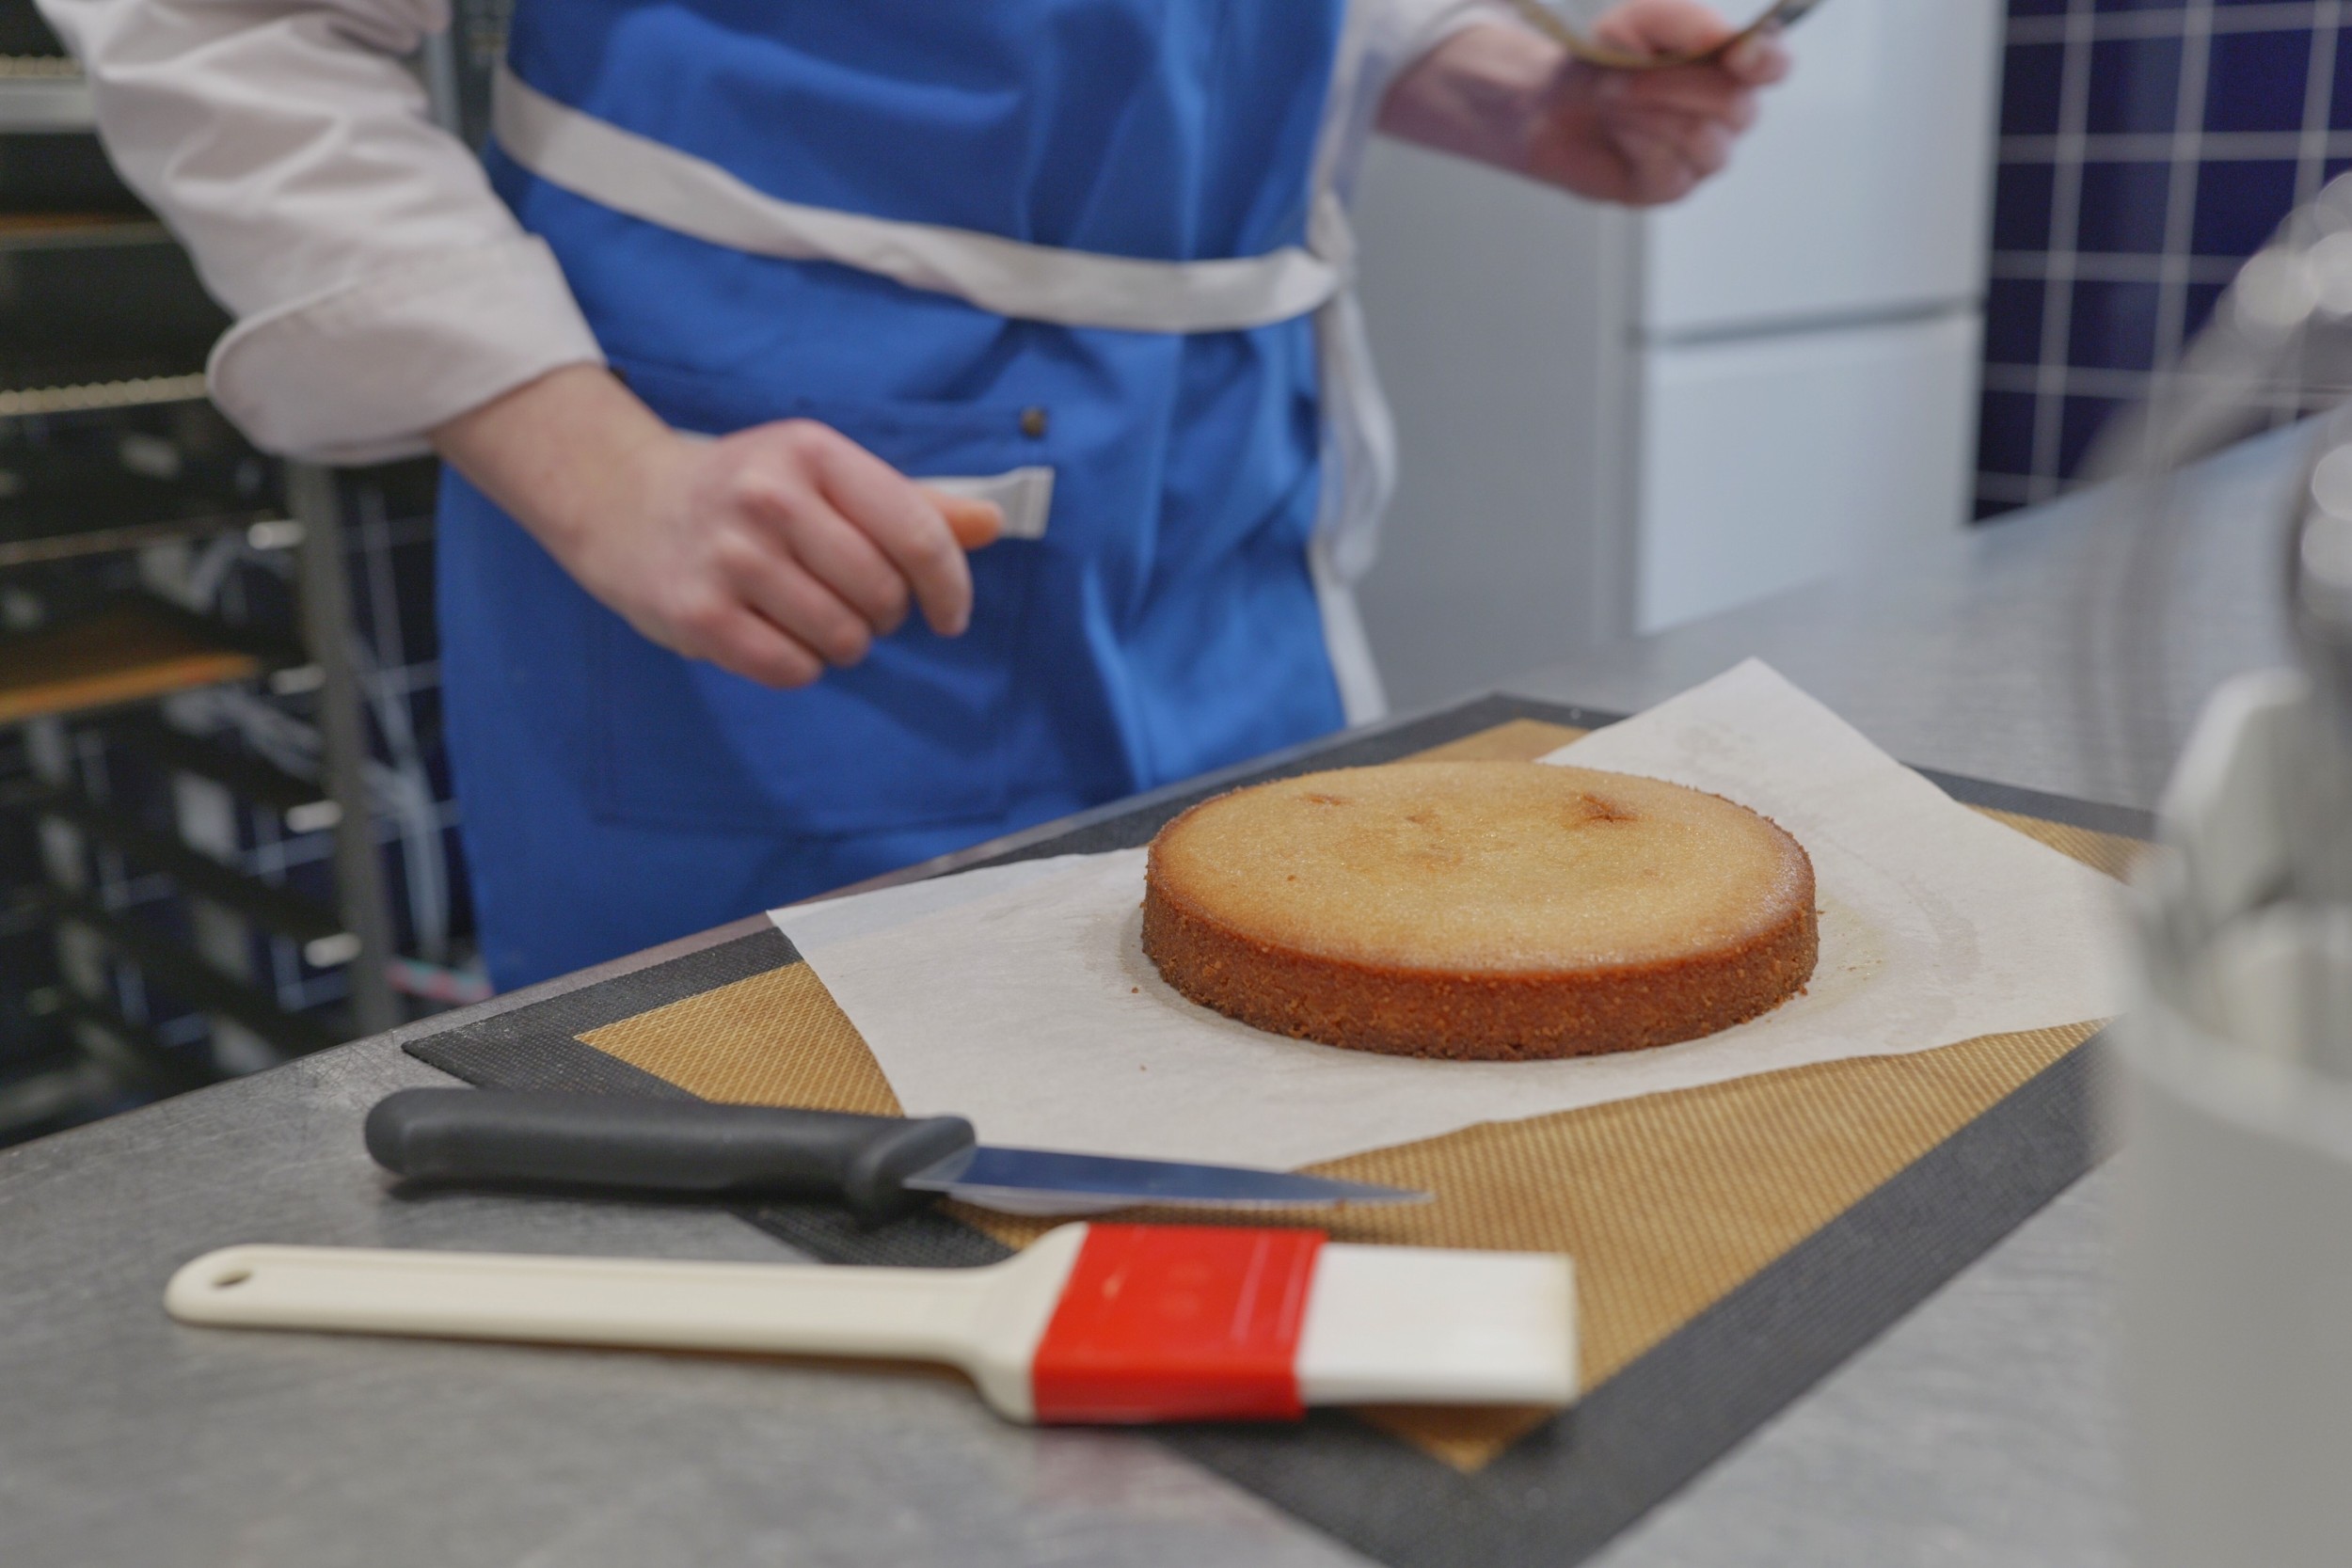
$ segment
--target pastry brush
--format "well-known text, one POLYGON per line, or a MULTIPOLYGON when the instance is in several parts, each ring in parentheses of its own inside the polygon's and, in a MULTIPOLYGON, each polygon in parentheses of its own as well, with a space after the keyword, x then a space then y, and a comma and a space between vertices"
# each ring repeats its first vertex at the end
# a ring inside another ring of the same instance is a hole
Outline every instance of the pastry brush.
POLYGON ((1067 1224, 1007 1261, 975 1269, 892 1269, 248 1245, 210 1252, 179 1269, 165 1292, 167 1311, 184 1323, 672 1349, 926 1360, 961 1367, 997 1413, 1020 1422, 1100 1423, 1296 1418, 1311 1404, 1565 1405, 1576 1396, 1574 1292, 1566 1258, 1329 1243, 1313 1230, 1067 1224))

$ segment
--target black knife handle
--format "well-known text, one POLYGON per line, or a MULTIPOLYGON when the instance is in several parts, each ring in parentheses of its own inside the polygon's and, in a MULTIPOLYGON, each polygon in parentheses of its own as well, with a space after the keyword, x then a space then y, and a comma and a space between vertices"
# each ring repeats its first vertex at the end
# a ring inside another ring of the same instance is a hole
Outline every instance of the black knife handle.
POLYGON ((661 1194, 813 1198, 839 1202, 868 1222, 890 1218, 930 1200, 934 1195, 905 1190, 905 1180, 976 1144, 972 1125, 961 1117, 898 1118, 819 1111, 550 1091, 414 1088, 395 1092, 375 1104, 365 1121, 365 1147, 378 1163, 399 1176, 435 1183, 589 1187, 661 1194))

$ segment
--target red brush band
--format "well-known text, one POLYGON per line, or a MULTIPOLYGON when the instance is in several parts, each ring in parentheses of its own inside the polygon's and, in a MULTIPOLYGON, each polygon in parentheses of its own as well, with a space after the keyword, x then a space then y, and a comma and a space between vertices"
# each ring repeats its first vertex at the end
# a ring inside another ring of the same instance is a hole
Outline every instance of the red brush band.
POLYGON ((1304 1413, 1294 1365, 1323 1233, 1304 1230, 1092 1225, 1032 1363, 1036 1418, 1042 1422, 1131 1423, 1217 1419, 1296 1419, 1304 1413))

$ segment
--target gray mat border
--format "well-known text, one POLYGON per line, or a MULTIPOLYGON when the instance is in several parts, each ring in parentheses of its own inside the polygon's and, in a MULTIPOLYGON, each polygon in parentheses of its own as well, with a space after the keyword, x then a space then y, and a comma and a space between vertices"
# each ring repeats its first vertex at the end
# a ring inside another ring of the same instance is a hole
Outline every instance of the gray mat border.
MULTIPOLYGON (((2096 1037, 2029 1081, 1591 1393, 1574 1411, 1518 1443, 1478 1474, 1466 1476, 1343 1412, 1314 1412, 1303 1429, 1205 1425, 1160 1431, 1159 1441, 1392 1568, 1485 1568, 1506 1563, 1576 1564, 1683 1485, 2086 1173, 2100 1158, 2088 1098, 2105 1055, 2096 1037)), ((686 1091, 579 1042, 579 1034, 800 959, 782 933, 766 929, 405 1045, 409 1053, 469 1083, 680 1098, 686 1091)), ((1138 847, 1189 805, 1239 784, 1391 760, 1519 718, 1597 729, 1621 715, 1497 694, 1324 747, 1199 790, 1177 792, 977 863, 1138 847)), ((970 1267, 1009 1256, 1004 1245, 950 1217, 931 1212, 870 1229, 818 1205, 771 1205, 735 1211, 776 1237, 826 1262, 970 1267)), ((2137 838, 2151 836, 2149 813, 1920 768, 1955 800, 2137 838)))
POLYGON ((1464 1476, 1341 1412, 1315 1412, 1309 1441, 1254 1427, 1196 1427, 1163 1433, 1169 1447, 1375 1559, 1403 1568, 1483 1568, 1504 1563, 1578 1564, 1673 1494, 1900 1319, 2087 1172, 2106 1151, 2095 1146, 2090 1099, 2106 1056, 2097 1036, 2027 1083, 1594 1390, 1573 1412, 1510 1449, 1475 1476, 1464 1476))

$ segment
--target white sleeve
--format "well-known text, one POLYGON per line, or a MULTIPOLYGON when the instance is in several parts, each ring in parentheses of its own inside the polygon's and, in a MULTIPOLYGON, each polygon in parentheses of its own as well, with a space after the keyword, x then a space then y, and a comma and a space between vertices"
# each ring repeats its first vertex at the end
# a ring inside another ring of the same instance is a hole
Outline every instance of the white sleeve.
POLYGON ((1368 50, 1386 66, 1385 76, 1391 80, 1431 50, 1464 28, 1482 23, 1515 24, 1516 16, 1506 0, 1355 0, 1369 13, 1368 50))
POLYGON ((1351 200, 1363 150, 1390 85, 1430 51, 1463 29, 1484 23, 1514 24, 1515 15, 1506 0, 1349 0, 1317 155, 1318 185, 1351 200))
POLYGON ((210 356, 211 391, 221 408, 263 450, 322 461, 368 462, 423 451, 429 429, 557 367, 602 358, 549 249, 519 228, 466 147, 430 119, 421 86, 399 59, 449 23, 448 0, 39 0, 44 14, 83 64, 92 83, 103 140, 121 175, 186 244, 207 286, 238 319, 210 356))

